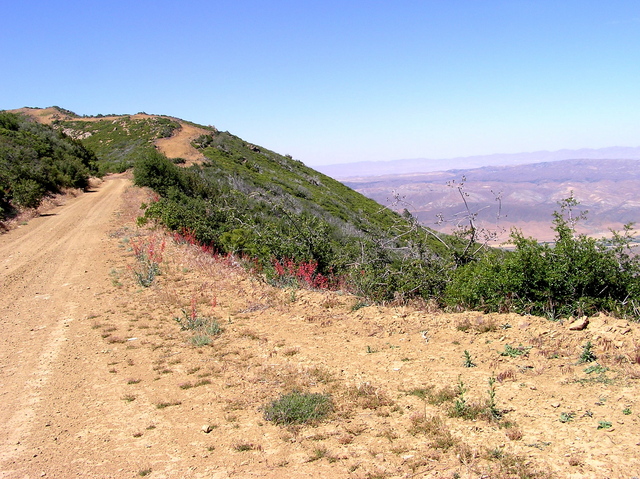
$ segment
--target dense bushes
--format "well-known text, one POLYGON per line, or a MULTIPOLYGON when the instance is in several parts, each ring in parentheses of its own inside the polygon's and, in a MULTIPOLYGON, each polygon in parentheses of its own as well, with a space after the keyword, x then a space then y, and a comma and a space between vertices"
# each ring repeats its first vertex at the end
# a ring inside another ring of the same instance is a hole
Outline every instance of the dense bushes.
POLYGON ((36 123, 24 117, 6 112, 0 112, 0 219, 14 211, 16 207, 37 207, 45 194, 59 192, 61 188, 86 188, 90 174, 96 170, 96 156, 79 142, 47 126, 36 123))
MULTIPOLYGON (((181 168, 159 154, 152 154, 137 163, 133 173, 136 185, 152 187, 162 198, 147 208, 144 218, 157 220, 170 229, 190 237, 211 251, 247 256, 255 260, 267 278, 279 284, 292 281, 318 287, 342 287, 379 301, 418 296, 432 296, 441 292, 445 283, 442 265, 448 262, 433 253, 429 262, 418 258, 407 239, 396 239, 397 231, 387 231, 384 236, 375 225, 382 220, 361 213, 360 225, 366 225, 367 230, 330 214, 317 206, 305 208, 286 191, 287 183, 279 177, 280 187, 266 184, 262 178, 252 181, 250 175, 228 174, 216 166, 181 168)), ((407 230, 414 227, 395 214, 396 226, 402 223, 407 230)), ((423 249, 429 247, 423 242, 409 235, 423 249)), ((389 212, 385 209, 383 221, 389 222, 389 212)), ((324 193, 327 204, 332 191, 324 193)))
POLYGON ((555 245, 541 244, 531 238, 524 238, 520 232, 513 232, 511 237, 516 250, 508 253, 491 252, 477 261, 456 270, 453 281, 447 287, 445 299, 448 305, 491 311, 512 311, 542 315, 552 319, 574 315, 588 314, 604 310, 621 314, 629 314, 637 317, 640 304, 640 259, 631 252, 632 240, 630 226, 609 240, 597 240, 575 233, 576 219, 572 215, 577 202, 572 197, 561 203, 561 210, 554 215, 555 245))

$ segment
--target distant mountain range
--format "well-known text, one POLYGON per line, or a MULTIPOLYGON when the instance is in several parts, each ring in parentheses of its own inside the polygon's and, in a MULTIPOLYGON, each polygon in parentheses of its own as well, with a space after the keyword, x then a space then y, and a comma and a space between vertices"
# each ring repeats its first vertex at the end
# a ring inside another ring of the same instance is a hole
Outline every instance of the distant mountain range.
POLYGON ((640 159, 640 147, 607 147, 609 148, 571 150, 565 149, 551 152, 544 151, 510 154, 497 154, 441 159, 404 159, 388 161, 366 161, 353 163, 318 166, 314 169, 334 178, 339 179, 362 176, 373 176, 393 174, 423 173, 459 169, 478 168, 488 166, 510 166, 575 159, 595 160, 606 159, 629 159, 636 160, 640 159))
MULTIPOLYGON (((587 220, 582 223, 580 231, 593 236, 608 235, 610 228, 621 229, 624 224, 631 222, 640 223, 640 161, 636 159, 602 159, 598 158, 551 161, 512 166, 487 166, 477 168, 421 173, 354 177, 342 180, 346 185, 384 205, 399 211, 406 208, 427 226, 449 232, 463 219, 465 211, 461 196, 456 187, 464 177, 464 189, 471 213, 477 213, 480 226, 501 232, 501 239, 506 240, 511 227, 520 228, 525 235, 545 241, 554 239, 551 228, 552 212, 558 208, 557 202, 573 194, 581 203, 579 210, 589 210, 587 220), (453 187, 447 184, 456 181, 453 187), (446 221, 438 223, 440 217, 446 221)), ((583 153, 590 152, 594 156, 603 155, 605 151, 616 152, 620 156, 631 156, 633 152, 640 152, 639 148, 611 148, 602 150, 576 150, 583 153)))

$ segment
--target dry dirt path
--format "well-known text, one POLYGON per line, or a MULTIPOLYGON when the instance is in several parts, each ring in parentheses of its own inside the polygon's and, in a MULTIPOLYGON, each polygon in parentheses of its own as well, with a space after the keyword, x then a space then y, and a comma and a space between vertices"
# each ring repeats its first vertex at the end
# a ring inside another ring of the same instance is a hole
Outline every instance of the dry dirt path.
POLYGON ((80 356, 82 348, 72 323, 86 317, 89 311, 100 306, 102 293, 109 284, 108 252, 104 245, 109 241, 108 232, 124 191, 131 182, 121 177, 106 180, 98 189, 78 197, 21 227, 0 237, 0 290, 1 294, 0 315, 3 331, 0 341, 0 396, 3 404, 0 410, 0 473, 4 477, 25 477, 23 466, 16 467, 15 460, 26 454, 37 457, 38 452, 29 449, 33 443, 32 438, 41 434, 39 428, 55 428, 56 409, 64 405, 54 403, 69 390, 81 387, 84 372, 74 364, 64 364, 67 374, 57 378, 54 371, 63 350, 77 347, 80 356))

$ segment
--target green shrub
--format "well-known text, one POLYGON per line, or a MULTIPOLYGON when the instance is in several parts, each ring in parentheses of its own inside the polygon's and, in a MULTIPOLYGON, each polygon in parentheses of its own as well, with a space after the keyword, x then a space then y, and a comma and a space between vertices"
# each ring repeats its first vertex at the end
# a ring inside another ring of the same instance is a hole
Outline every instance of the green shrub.
POLYGON ((23 116, 0 111, 0 219, 9 213, 15 211, 15 207, 30 208, 37 207, 46 194, 59 192, 64 188, 87 188, 89 175, 97 173, 96 156, 79 142, 48 126, 39 124, 23 116))
POLYGON ((468 350, 464 350, 464 357, 463 366, 466 367, 470 368, 472 367, 476 367, 476 365, 473 361, 471 355, 468 350))
POLYGON ((25 179, 18 179, 13 186, 13 201, 16 205, 27 208, 34 208, 38 207, 45 192, 44 186, 31 179, 27 178, 25 179))
POLYGON ((137 186, 145 186, 153 189, 164 197, 171 188, 181 187, 183 182, 182 172, 179 168, 163 155, 157 152, 153 152, 140 159, 136 164, 134 170, 134 181, 137 186))
POLYGON ((575 224, 583 215, 574 216, 573 210, 579 203, 571 196, 560 203, 560 211, 554 213, 554 229, 556 233, 555 245, 542 244, 515 231, 511 235, 515 250, 510 253, 491 252, 480 259, 456 270, 451 283, 446 287, 445 300, 447 305, 488 311, 530 313, 555 319, 572 315, 592 314, 602 310, 623 314, 635 314, 640 300, 640 258, 632 253, 632 232, 630 226, 625 227, 624 233, 614 233, 612 238, 605 240, 597 240, 576 233, 575 224))
POLYGON ((593 353, 592 348, 592 344, 589 340, 583 348, 581 355, 579 359, 579 363, 582 363, 593 362, 597 360, 597 356, 593 353))

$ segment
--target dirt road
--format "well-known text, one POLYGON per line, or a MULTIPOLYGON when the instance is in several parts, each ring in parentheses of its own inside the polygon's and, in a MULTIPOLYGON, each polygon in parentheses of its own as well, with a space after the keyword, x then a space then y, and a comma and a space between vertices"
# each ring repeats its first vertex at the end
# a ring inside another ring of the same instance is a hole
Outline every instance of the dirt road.
MULTIPOLYGON (((0 315, 3 333, 0 339, 0 386, 2 405, 0 409, 0 471, 10 477, 25 477, 21 467, 16 470, 14 460, 22 456, 33 444, 33 437, 41 435, 40 428, 55 428, 55 417, 62 404, 54 404, 57 399, 80 385, 67 382, 71 372, 78 373, 74 364, 60 364, 58 360, 70 343, 81 355, 82 347, 77 342, 82 340, 75 333, 74 322, 87 317, 88 312, 100 305, 102 292, 109 288, 108 231, 120 203, 123 192, 130 182, 123 178, 115 178, 106 181, 95 190, 82 195, 17 229, 0 237, 0 315)), ((30 449, 29 454, 35 458, 39 452, 30 449)), ((74 380, 81 380, 81 373, 74 380)))

